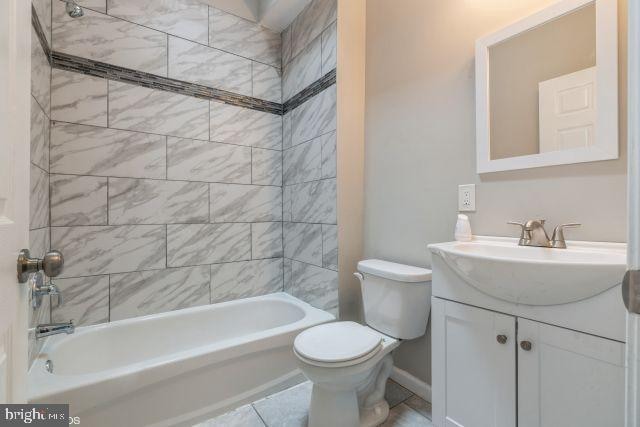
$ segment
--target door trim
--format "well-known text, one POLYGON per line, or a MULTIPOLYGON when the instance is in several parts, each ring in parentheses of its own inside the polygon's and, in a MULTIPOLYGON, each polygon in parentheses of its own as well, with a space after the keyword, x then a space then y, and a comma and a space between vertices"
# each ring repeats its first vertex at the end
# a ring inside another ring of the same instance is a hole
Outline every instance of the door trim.
MULTIPOLYGON (((630 0, 628 4, 628 213, 628 247, 627 258, 628 270, 640 270, 640 264, 640 0, 630 0)), ((625 423, 627 427, 640 427, 640 315, 629 313, 627 317, 626 374, 626 392, 625 423)))

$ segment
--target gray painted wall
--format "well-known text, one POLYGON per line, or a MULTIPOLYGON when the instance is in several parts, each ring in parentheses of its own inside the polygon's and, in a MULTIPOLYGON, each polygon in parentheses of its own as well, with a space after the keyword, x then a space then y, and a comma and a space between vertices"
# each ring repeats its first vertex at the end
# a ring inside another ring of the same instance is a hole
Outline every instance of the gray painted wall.
MULTIPOLYGON (((384 0, 368 0, 367 7, 366 132, 365 163, 365 255, 421 266, 431 266, 426 244, 452 240, 457 211, 457 188, 459 184, 476 183, 476 213, 469 215, 474 234, 516 236, 518 230, 506 225, 506 221, 537 217, 547 218, 550 224, 579 221, 583 226, 566 234, 569 239, 625 242, 626 224, 626 158, 625 41, 626 1, 620 1, 620 126, 621 156, 619 160, 478 175, 475 171, 474 43, 476 39, 550 4, 553 0, 521 0, 509 2, 503 0, 471 1, 403 0, 391 2, 384 0)), ((395 356, 397 365, 430 383, 430 340, 427 336, 401 346, 395 356)))

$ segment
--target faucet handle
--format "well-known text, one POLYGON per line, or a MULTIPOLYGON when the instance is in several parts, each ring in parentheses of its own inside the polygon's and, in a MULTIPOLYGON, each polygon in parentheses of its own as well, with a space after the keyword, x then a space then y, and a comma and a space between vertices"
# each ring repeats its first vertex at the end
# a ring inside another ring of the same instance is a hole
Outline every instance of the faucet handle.
POLYGON ((521 228, 521 235, 524 236, 525 228, 526 227, 524 223, 519 222, 515 221, 508 221, 507 224, 512 225, 520 226, 521 228))
POLYGON ((581 226, 581 223, 567 223, 565 224, 561 224, 555 227, 552 237, 551 242, 551 247, 556 248, 564 249, 567 247, 564 235, 564 228, 581 226))
POLYGON ((62 292, 60 292, 59 288, 55 285, 51 279, 48 287, 50 296, 56 296, 57 298, 57 307, 61 306, 63 304, 64 300, 62 292))
POLYGON ((525 240, 526 240, 525 236, 526 232, 526 226, 524 223, 513 221, 508 221, 507 224, 520 226, 521 228, 521 233, 519 239, 519 245, 523 245, 525 240))

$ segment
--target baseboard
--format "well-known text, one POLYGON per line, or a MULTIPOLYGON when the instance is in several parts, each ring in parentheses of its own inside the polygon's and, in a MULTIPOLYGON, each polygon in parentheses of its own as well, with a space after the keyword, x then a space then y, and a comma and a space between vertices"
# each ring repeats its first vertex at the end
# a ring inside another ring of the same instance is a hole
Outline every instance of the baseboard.
POLYGON ((402 386, 406 388, 426 401, 431 402, 431 385, 419 379, 406 371, 396 367, 394 367, 390 376, 392 380, 393 380, 402 386))

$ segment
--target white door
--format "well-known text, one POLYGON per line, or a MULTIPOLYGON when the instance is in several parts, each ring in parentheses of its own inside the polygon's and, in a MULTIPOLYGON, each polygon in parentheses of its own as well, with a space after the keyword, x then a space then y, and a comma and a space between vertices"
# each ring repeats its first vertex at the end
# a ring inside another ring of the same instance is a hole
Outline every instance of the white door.
POLYGON ((596 67, 592 67, 539 83, 539 153, 578 148, 587 148, 595 143, 597 110, 596 101, 596 67))
POLYGON ((0 5, 0 402, 24 402, 26 397, 27 345, 27 293, 25 284, 17 284, 16 263, 19 250, 27 247, 28 239, 29 201, 30 109, 30 46, 31 2, 26 0, 1 0, 0 5))
POLYGON ((433 359, 432 363, 433 391, 433 424, 438 427, 512 427, 516 425, 516 322, 514 317, 432 297, 432 339, 433 359))
POLYGON ((623 343, 537 322, 518 318, 518 427, 543 427, 548 426, 581 427, 624 426, 624 359, 625 347, 623 343))
POLYGON ((627 323, 627 347, 626 362, 627 366, 626 383, 626 427, 640 427, 640 314, 640 258, 640 1, 634 0, 628 2, 628 134, 628 241, 628 269, 635 279, 628 287, 623 287, 627 301, 631 299, 630 310, 627 323))

